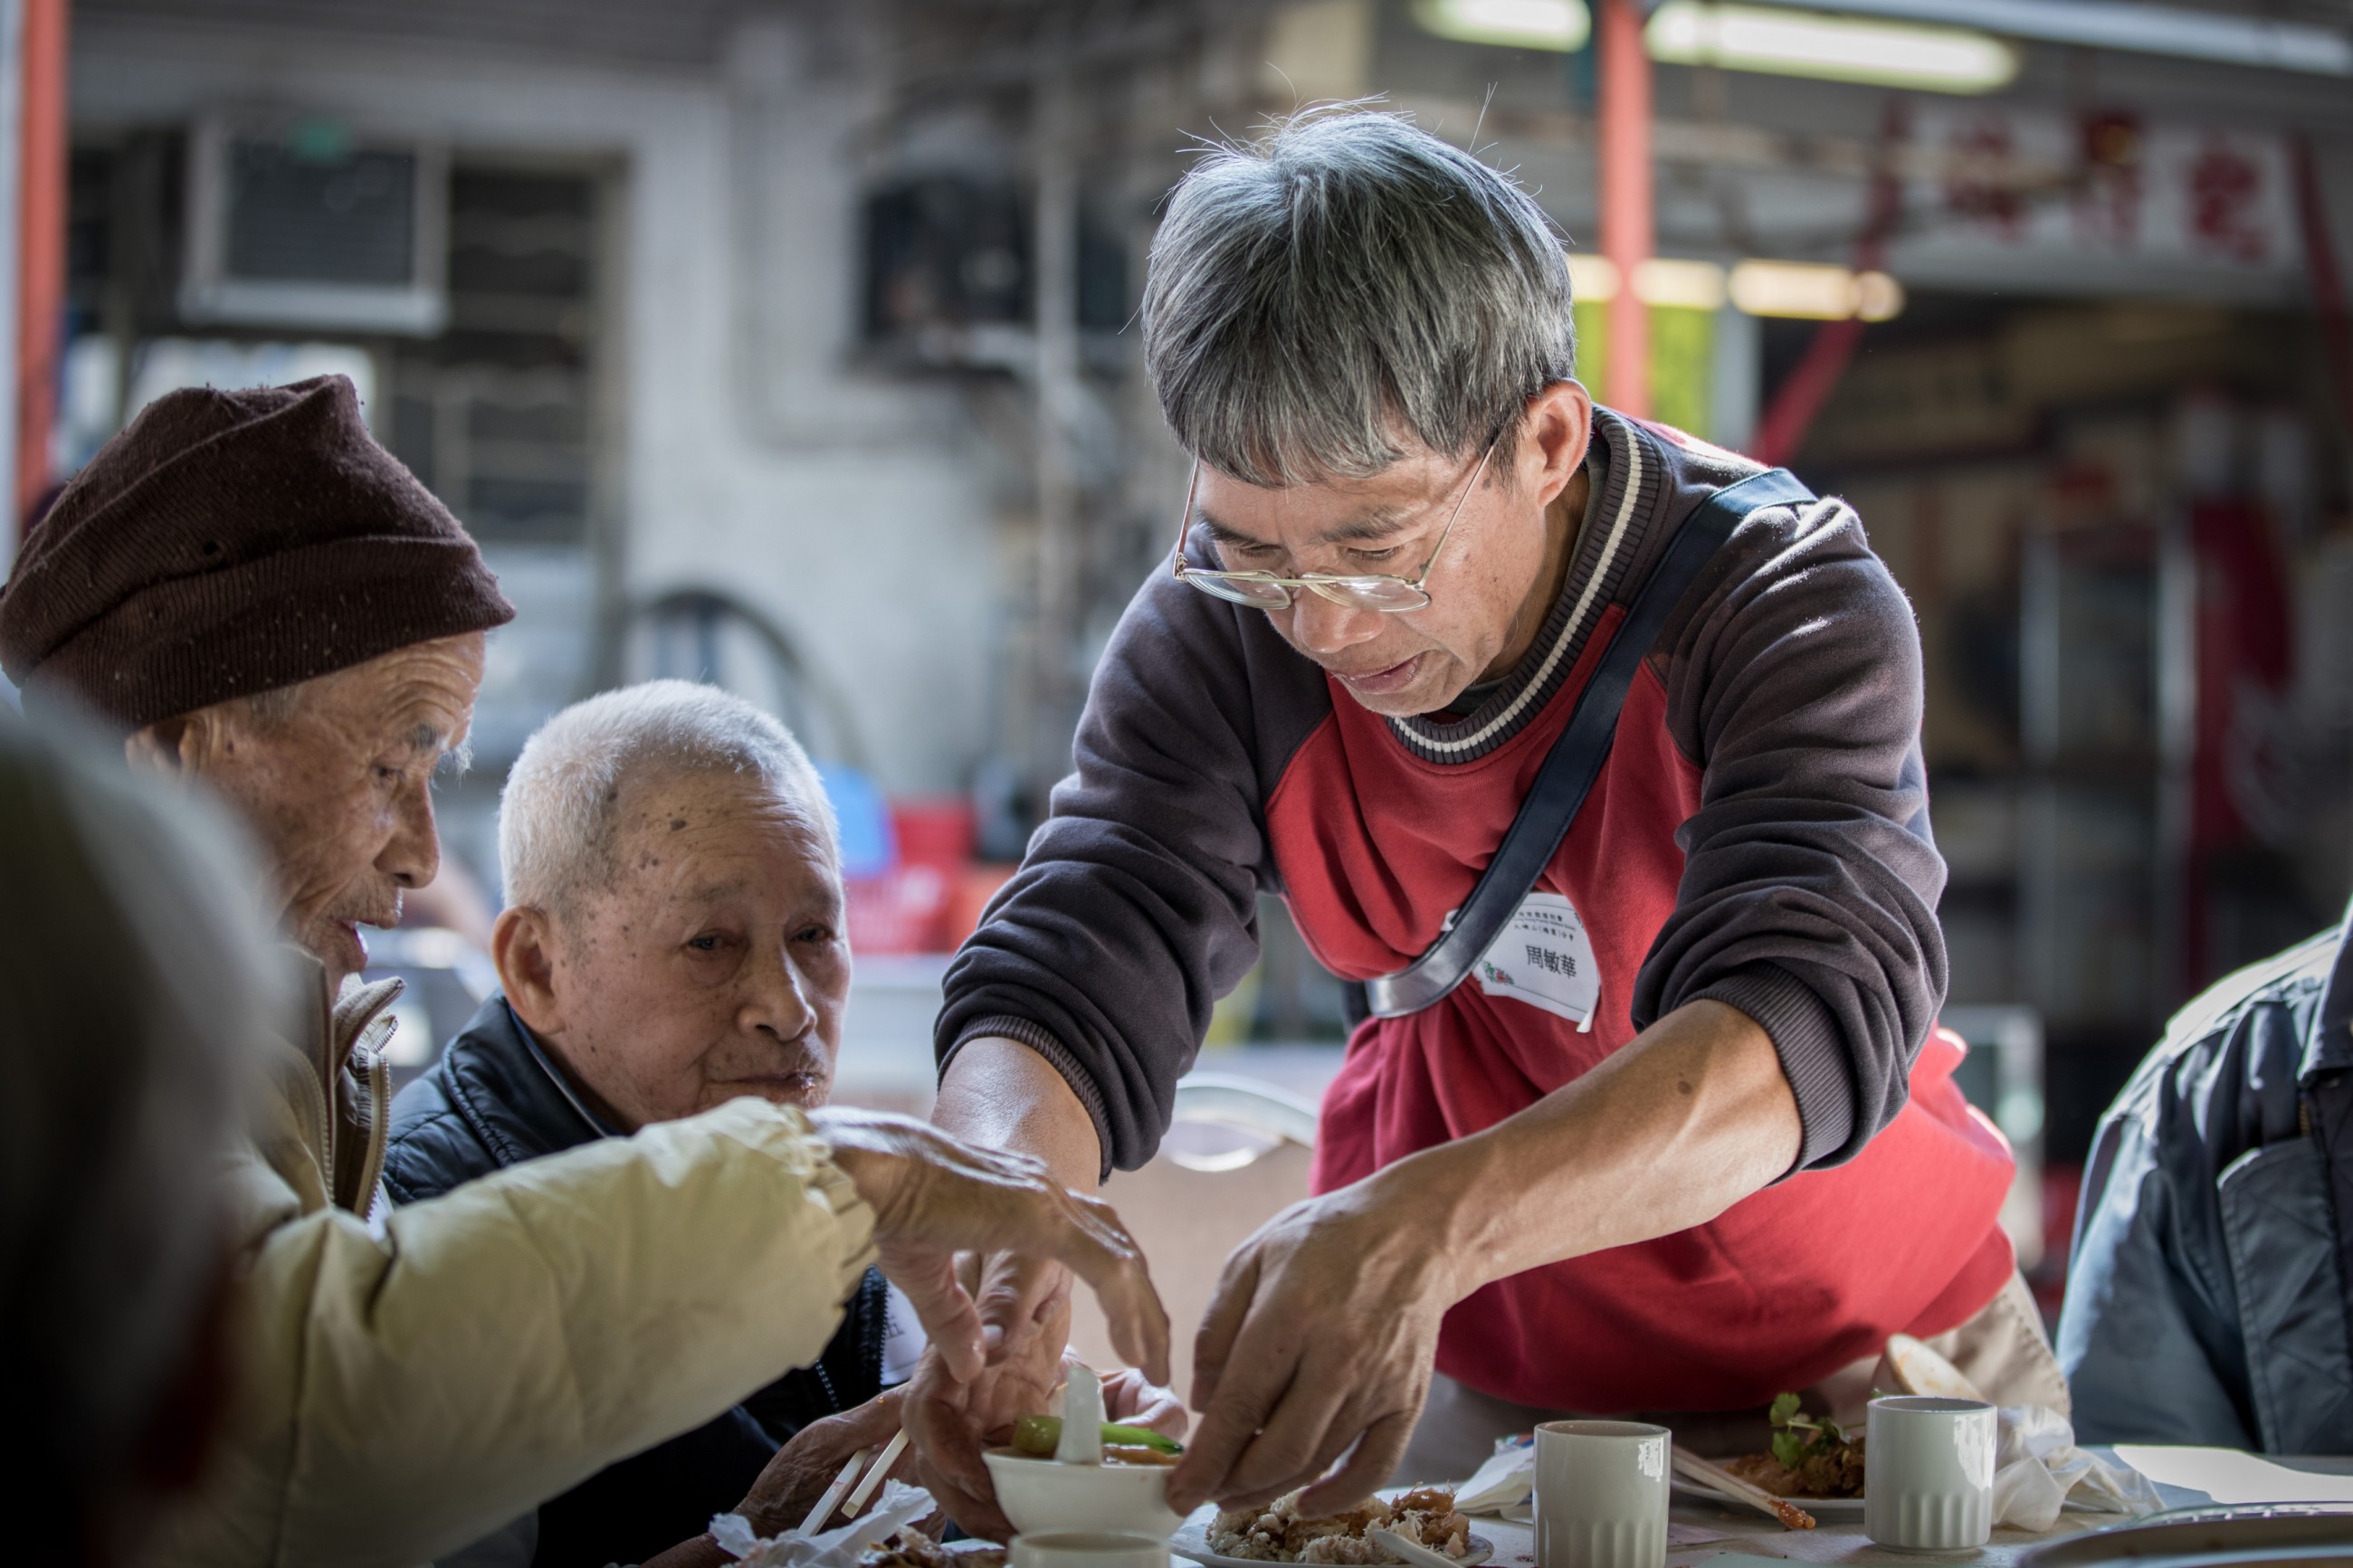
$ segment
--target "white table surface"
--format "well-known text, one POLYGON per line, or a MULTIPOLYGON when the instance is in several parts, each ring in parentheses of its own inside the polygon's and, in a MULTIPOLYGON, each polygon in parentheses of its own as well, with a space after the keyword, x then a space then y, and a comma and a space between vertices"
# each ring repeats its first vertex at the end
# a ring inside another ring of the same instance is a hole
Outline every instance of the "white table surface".
MULTIPOLYGON (((1988 1547, 1952 1552, 1898 1552, 1876 1546, 1863 1535, 1861 1519, 1824 1520, 1811 1531, 1792 1531, 1751 1510, 1687 1500, 1678 1496, 1670 1516, 1676 1524, 1724 1531, 1729 1539, 1679 1546, 1671 1543, 1666 1558, 1667 1568, 1692 1568, 1729 1552, 1811 1563, 1869 1564, 2012 1564, 2035 1546, 2070 1534, 2124 1522, 2119 1516, 2067 1510, 2052 1531, 2039 1534, 2007 1529, 1996 1530, 1988 1547)), ((1472 1520, 1472 1530, 1495 1544, 1494 1563, 1507 1568, 1523 1568, 1536 1562, 1530 1527, 1482 1516, 1472 1520)), ((2273 1463, 2309 1473, 2337 1476, 2353 1475, 2353 1457, 2275 1458, 2273 1463)), ((2213 1501, 2206 1492, 2160 1484, 2158 1489, 2168 1507, 2190 1507, 2213 1501)))

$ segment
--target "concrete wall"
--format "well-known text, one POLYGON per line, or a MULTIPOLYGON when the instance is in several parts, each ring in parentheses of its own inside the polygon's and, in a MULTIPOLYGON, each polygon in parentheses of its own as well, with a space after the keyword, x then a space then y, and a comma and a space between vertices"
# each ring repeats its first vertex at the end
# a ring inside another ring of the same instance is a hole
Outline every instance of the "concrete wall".
MULTIPOLYGON (((961 785, 983 746, 990 609, 997 589, 989 488, 977 480, 951 405, 936 389, 871 377, 845 363, 854 320, 857 245, 854 137, 862 108, 855 40, 828 44, 765 21, 738 33, 715 70, 564 62, 485 47, 95 16, 76 26, 71 97, 77 126, 175 123, 218 106, 259 105, 325 111, 364 132, 443 139, 456 150, 606 159, 620 171, 612 260, 618 268, 606 342, 617 391, 610 460, 624 585, 635 596, 690 584, 719 586, 774 616, 823 674, 856 701, 867 752, 887 788, 926 792, 961 785)), ((560 600, 526 603, 527 616, 590 615, 560 600)))

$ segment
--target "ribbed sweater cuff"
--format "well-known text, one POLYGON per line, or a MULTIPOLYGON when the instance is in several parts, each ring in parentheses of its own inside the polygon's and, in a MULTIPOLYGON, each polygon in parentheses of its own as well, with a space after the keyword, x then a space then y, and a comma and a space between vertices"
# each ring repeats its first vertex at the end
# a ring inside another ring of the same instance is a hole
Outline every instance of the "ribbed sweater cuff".
POLYGON ((1770 963, 1757 963, 1717 980, 1684 1000, 1711 999, 1739 1010, 1763 1027, 1772 1041, 1796 1100, 1801 1122, 1801 1148, 1789 1175, 1844 1149, 1855 1126, 1855 1088, 1846 1044, 1835 1016, 1816 994, 1787 970, 1770 963))
POLYGON ((939 1073, 943 1081, 949 1065, 967 1042, 978 1037, 999 1037, 1014 1039, 1038 1052, 1061 1075, 1092 1118, 1103 1158, 1098 1181, 1107 1181, 1113 1173, 1112 1150, 1113 1146, 1105 1103, 1099 1087, 1075 1057, 1049 1031, 1030 1020, 1014 1016, 984 1016, 967 1023, 939 1061, 939 1073))

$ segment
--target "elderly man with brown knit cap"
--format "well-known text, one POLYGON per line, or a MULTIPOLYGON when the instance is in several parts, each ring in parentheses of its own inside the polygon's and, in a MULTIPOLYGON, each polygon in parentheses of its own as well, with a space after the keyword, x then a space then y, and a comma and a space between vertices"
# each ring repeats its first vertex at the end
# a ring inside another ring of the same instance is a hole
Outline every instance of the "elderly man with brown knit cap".
POLYGON ((700 1425, 822 1350, 870 1260, 902 1284, 943 1352, 974 1376, 982 1365, 979 1320, 952 1270, 956 1248, 1008 1249, 1068 1259, 1096 1285, 1127 1354, 1164 1375, 1166 1325, 1134 1247, 1108 1210, 1071 1194, 1023 1158, 971 1149, 913 1121, 749 1100, 510 1169, 396 1211, 380 1200, 394 983, 360 984, 364 925, 387 925, 438 866, 428 784, 438 763, 463 742, 482 669, 485 633, 513 615, 464 529, 365 430, 350 382, 331 376, 275 390, 181 392, 157 401, 91 461, 33 534, 0 598, 0 663, 22 688, 27 714, 72 709, 121 734, 132 766, 207 784, 238 808, 262 847, 267 897, 309 972, 307 1016, 266 1049, 268 1079, 249 1149, 229 1174, 240 1247, 229 1333, 241 1374, 221 1458, 197 1505, 170 1527, 157 1560, 189 1564, 409 1564, 468 1542, 618 1459, 700 1425))

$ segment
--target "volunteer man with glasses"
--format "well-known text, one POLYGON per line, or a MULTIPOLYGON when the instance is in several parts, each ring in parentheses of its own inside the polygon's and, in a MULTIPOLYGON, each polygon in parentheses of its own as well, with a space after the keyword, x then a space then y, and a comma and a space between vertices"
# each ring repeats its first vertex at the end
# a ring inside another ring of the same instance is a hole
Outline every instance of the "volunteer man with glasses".
MULTIPOLYGON (((1957 1049, 1931 1032, 1947 978, 1921 750, 1922 660, 1910 609, 1849 508, 1742 458, 1592 405, 1574 374, 1569 285, 1557 233, 1510 179, 1393 117, 1340 110, 1302 116, 1254 146, 1210 153, 1176 190, 1153 249, 1144 310, 1146 357, 1165 414, 1196 462, 1173 560, 1137 594, 1103 659, 1051 816, 946 979, 937 1119, 968 1138, 1029 1150, 1075 1183, 1148 1160, 1219 999, 1255 962, 1259 895, 1279 894, 1320 961, 1362 990, 1368 1012, 1324 1102, 1312 1199, 1275 1218, 1229 1260, 1198 1339, 1192 1401, 1204 1417, 1171 1486, 1175 1503, 1258 1503, 1312 1481, 1302 1511, 1330 1512, 1390 1479, 1459 1480, 1503 1434, 1555 1413, 1673 1412, 1681 1434, 1803 1390, 1821 1407, 1859 1407, 1892 1332, 1927 1337, 1996 1398, 2065 1406, 2065 1392, 1996 1217, 2013 1170, 2007 1147, 1951 1084, 1957 1049)), ((987 1260, 997 1366, 969 1390, 919 1373, 912 1418, 944 1497, 966 1524, 1001 1530, 976 1454, 982 1436, 1042 1399, 1068 1321, 1053 1272, 987 1260)))

